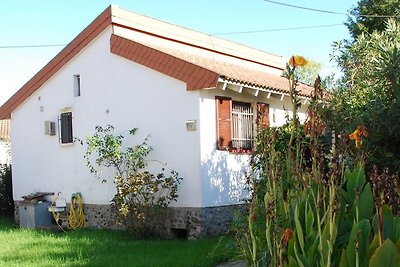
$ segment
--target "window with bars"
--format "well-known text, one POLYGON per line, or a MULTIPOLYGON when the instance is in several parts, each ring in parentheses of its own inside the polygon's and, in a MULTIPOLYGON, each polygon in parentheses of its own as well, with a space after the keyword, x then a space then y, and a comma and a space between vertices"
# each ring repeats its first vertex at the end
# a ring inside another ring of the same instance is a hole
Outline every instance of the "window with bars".
POLYGON ((253 136, 254 132, 253 127, 253 109, 250 103, 232 102, 232 128, 231 126, 232 133, 232 148, 250 150, 253 146, 253 136))
POLYGON ((217 133, 217 149, 222 150, 227 150, 233 152, 249 152, 252 150, 256 132, 256 130, 268 127, 269 123, 269 104, 259 102, 255 105, 248 103, 234 101, 230 98, 216 96, 217 133))
POLYGON ((73 141, 73 137, 72 118, 72 112, 64 112, 66 113, 61 113, 59 118, 60 132, 60 142, 63 144, 72 143, 73 141))

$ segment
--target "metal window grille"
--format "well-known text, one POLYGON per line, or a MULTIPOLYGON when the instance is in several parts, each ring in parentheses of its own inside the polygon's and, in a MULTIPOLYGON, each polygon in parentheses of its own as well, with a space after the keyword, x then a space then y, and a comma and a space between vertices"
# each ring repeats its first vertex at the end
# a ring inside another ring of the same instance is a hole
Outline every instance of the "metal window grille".
POLYGON ((251 149, 253 146, 253 137, 254 133, 253 124, 253 109, 250 104, 237 102, 233 102, 232 105, 232 147, 238 149, 251 149))
POLYGON ((60 130, 60 141, 62 144, 67 143, 72 143, 73 141, 72 119, 72 112, 67 112, 65 113, 61 113, 59 120, 60 130))

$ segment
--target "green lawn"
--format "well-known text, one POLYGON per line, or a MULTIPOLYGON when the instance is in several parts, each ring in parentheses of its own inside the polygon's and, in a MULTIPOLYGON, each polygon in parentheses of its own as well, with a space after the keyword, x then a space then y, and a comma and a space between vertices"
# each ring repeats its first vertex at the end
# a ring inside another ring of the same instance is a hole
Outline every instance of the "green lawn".
POLYGON ((181 240, 153 241, 140 241, 130 240, 123 231, 84 229, 65 233, 61 232, 54 233, 41 230, 20 229, 9 219, 0 218, 0 266, 38 266, 42 267, 49 266, 122 266, 186 266, 215 266, 219 263, 226 261, 232 257, 234 249, 231 239, 226 238, 220 239, 206 239, 191 241, 181 240))

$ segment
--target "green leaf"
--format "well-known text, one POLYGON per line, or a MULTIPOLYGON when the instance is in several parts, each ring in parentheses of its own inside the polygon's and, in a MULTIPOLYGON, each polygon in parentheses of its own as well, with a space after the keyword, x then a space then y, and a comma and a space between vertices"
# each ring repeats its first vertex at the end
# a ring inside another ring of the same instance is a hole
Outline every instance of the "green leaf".
POLYGON ((375 234, 373 239, 368 249, 367 256, 366 254, 366 259, 369 263, 369 261, 375 251, 379 246, 379 239, 378 234, 375 234))
POLYGON ((361 192, 364 185, 366 181, 365 178, 364 167, 363 169, 362 165, 358 164, 353 171, 354 172, 346 171, 345 176, 346 181, 347 179, 347 191, 350 196, 350 199, 352 201, 348 204, 353 204, 354 201, 356 196, 355 194, 356 190, 359 192, 361 192))
POLYGON ((357 182, 356 184, 357 188, 361 189, 364 185, 366 182, 364 168, 361 164, 358 164, 354 171, 355 173, 356 171, 357 182))
POLYGON ((319 242, 319 239, 316 235, 312 244, 309 248, 306 253, 307 253, 307 260, 311 267, 312 266, 316 266, 317 260, 317 255, 318 255, 317 251, 319 242))
POLYGON ((304 255, 299 254, 295 245, 294 248, 296 260, 298 264, 298 266, 303 267, 308 267, 309 265, 307 264, 307 260, 304 256, 304 255))
POLYGON ((308 206, 309 206, 307 201, 305 200, 307 197, 306 193, 305 195, 304 193, 302 196, 302 199, 298 205, 299 209, 298 214, 299 212, 299 221, 302 227, 302 229, 305 229, 306 227, 306 217, 308 206))
POLYGON ((368 262, 366 259, 367 254, 369 246, 369 239, 371 231, 371 226, 368 219, 363 219, 365 220, 360 221, 358 225, 358 250, 359 260, 360 266, 366 266, 368 262))
MULTIPOLYGON (((294 248, 296 245, 295 238, 291 238, 288 243, 288 247, 287 249, 289 257, 291 254, 294 258, 295 256, 295 248, 294 248)), ((271 246, 270 244, 269 246, 271 246)))
POLYGON ((355 223, 354 223, 351 231, 350 236, 347 247, 346 248, 346 259, 349 266, 355 266, 356 260, 357 254, 356 256, 355 241, 357 238, 358 230, 358 225, 355 223))
POLYGON ((359 206, 359 220, 365 219, 369 219, 372 217, 374 205, 373 197, 371 187, 369 183, 364 187, 364 189, 360 197, 359 206))
POLYGON ((396 241, 400 240, 400 217, 395 217, 393 222, 393 226, 392 241, 394 242, 398 242, 396 241))
POLYGON ((289 260, 288 267, 297 267, 299 266, 296 261, 296 259, 291 256, 290 255, 289 260))
POLYGON ((311 237, 311 236, 314 232, 313 226, 314 222, 314 214, 312 209, 310 208, 307 213, 305 225, 306 225, 306 236, 307 238, 311 237))
POLYGON ((299 218, 299 208, 300 207, 296 206, 294 219, 295 219, 296 232, 297 238, 298 239, 301 250, 301 251, 304 255, 304 239, 303 230, 300 223, 299 218))
POLYGON ((378 234, 378 215, 376 212, 372 220, 372 224, 373 230, 375 234, 378 234))
POLYGON ((372 256, 370 261, 369 264, 370 267, 390 267, 399 266, 400 260, 400 254, 398 250, 391 240, 387 239, 387 241, 386 239, 382 245, 383 246, 378 247, 375 252, 372 256))
POLYGON ((383 240, 390 239, 392 238, 393 226, 393 215, 391 210, 389 206, 388 205, 384 205, 383 208, 383 240))
POLYGON ((346 254, 346 250, 343 249, 340 260, 339 267, 350 267, 348 263, 347 264, 346 254))
POLYGON ((339 189, 340 193, 340 197, 341 195, 344 200, 345 200, 345 204, 344 205, 347 203, 351 203, 353 201, 350 197, 350 194, 344 190, 342 189, 344 188, 341 188, 339 189))
POLYGON ((395 245, 396 245, 396 247, 399 253, 400 253, 400 240, 398 240, 395 245))

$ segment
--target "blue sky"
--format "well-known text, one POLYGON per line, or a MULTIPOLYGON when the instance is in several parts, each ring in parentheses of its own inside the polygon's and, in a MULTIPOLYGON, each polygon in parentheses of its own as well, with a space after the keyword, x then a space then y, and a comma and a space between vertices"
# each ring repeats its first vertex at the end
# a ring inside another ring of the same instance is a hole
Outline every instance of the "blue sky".
MULTIPOLYGON (((203 0, 199 1, 179 0, 117 0, 111 1, 97 0, 2 0, 0 11, 0 30, 2 38, 0 40, 0 104, 4 102, 23 85, 63 48, 61 47, 19 48, 1 48, 7 46, 62 44, 67 44, 77 35, 99 14, 111 3, 116 4, 123 8, 154 18, 209 34, 250 31, 264 31, 266 32, 218 35, 217 36, 288 58, 293 54, 299 54, 322 63, 324 68, 322 74, 333 71, 329 59, 332 43, 348 37, 347 28, 343 25, 319 28, 272 31, 271 30, 300 27, 339 24, 347 20, 347 16, 308 11, 275 4, 260 0, 203 0)), ((356 4, 357 0, 344 0, 328 1, 306 0, 302 1, 288 0, 276 0, 283 3, 344 13, 356 4)))

